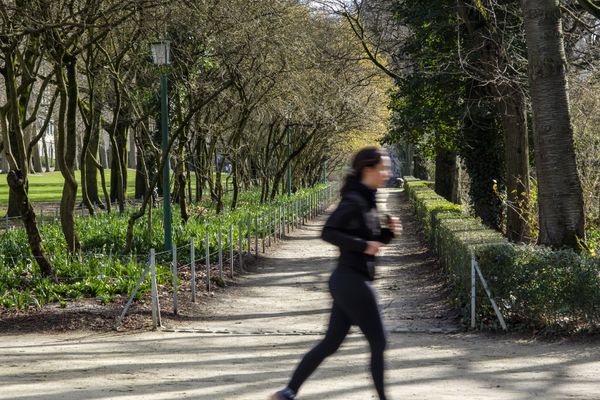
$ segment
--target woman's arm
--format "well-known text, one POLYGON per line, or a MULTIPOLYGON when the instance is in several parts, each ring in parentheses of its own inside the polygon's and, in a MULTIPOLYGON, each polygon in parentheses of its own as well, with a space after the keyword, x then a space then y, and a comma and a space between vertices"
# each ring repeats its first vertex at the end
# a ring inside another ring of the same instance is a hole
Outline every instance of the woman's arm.
POLYGON ((391 229, 387 228, 381 228, 381 232, 379 236, 376 240, 385 244, 389 244, 395 236, 394 232, 391 229))
POLYGON ((342 201, 328 219, 322 231, 321 238, 326 241, 337 246, 342 250, 362 253, 366 250, 368 246, 367 242, 361 238, 351 235, 345 232, 351 222, 363 217, 359 206, 349 201, 342 201))
POLYGON ((385 215, 387 222, 387 227, 381 229, 381 232, 378 238, 379 241, 388 245, 394 237, 400 233, 401 227, 399 219, 388 214, 385 215))

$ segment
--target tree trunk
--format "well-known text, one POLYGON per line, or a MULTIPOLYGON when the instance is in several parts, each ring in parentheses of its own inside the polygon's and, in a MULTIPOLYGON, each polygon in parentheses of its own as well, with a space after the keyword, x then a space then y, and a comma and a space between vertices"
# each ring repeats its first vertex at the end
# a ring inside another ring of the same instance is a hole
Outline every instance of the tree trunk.
POLYGON ((189 216, 187 211, 186 198, 186 176, 183 165, 184 161, 182 159, 177 167, 176 178, 178 182, 178 189, 177 200, 179 204, 180 212, 181 219, 183 224, 187 223, 189 216))
POLYGON ((82 147, 80 155, 80 175, 82 199, 82 204, 86 206, 90 215, 94 216, 94 207, 88 193, 88 175, 92 174, 96 175, 96 170, 95 166, 90 169, 87 168, 86 158, 89 147, 91 136, 94 129, 92 119, 94 119, 94 111, 91 109, 91 118, 87 123, 82 142, 82 147))
MULTIPOLYGON (((8 140, 10 144, 11 149, 17 149, 14 151, 12 151, 12 155, 15 159, 16 163, 23 168, 27 168, 26 175, 29 171, 29 166, 24 161, 21 156, 21 152, 18 150, 20 147, 17 139, 18 133, 14 131, 16 122, 14 121, 14 117, 9 118, 10 123, 8 128, 9 136, 8 140)), ((9 193, 7 215, 10 217, 19 217, 21 214, 21 207, 18 194, 9 185, 9 193)), ((20 141, 22 141, 26 138, 21 138, 20 141)), ((24 189, 28 192, 28 187, 24 189)), ((25 135, 24 131, 21 135, 25 135)))
POLYGON ((539 243, 557 248, 566 246, 578 248, 578 239, 583 239, 585 235, 584 226, 585 220, 582 191, 577 169, 574 147, 565 69, 567 64, 564 49, 562 25, 558 0, 520 0, 523 11, 528 54, 528 66, 530 87, 532 102, 536 168, 538 183, 539 226, 540 230, 539 243))
POLYGON ((112 141, 111 152, 111 201, 118 201, 119 212, 123 213, 125 209, 125 205, 127 186, 127 136, 129 128, 125 123, 118 123, 115 135, 112 141))
POLYGON ((0 157, 0 169, 3 173, 7 173, 9 169, 8 164, 8 162, 5 153, 3 152, 0 157))
POLYGON ((20 211, 21 217, 25 227, 32 254, 34 256, 43 276, 48 277, 52 277, 52 265, 46 256, 41 237, 37 224, 35 213, 28 197, 26 188, 27 186, 26 177, 19 171, 11 170, 7 177, 8 184, 15 193, 21 207, 20 211))
POLYGON ((92 204, 99 205, 101 209, 105 207, 99 196, 98 185, 97 162, 99 151, 99 144, 101 131, 100 128, 100 121, 101 113, 98 108, 95 117, 96 120, 93 122, 91 134, 88 145, 88 148, 85 159, 86 180, 87 194, 89 199, 92 204))
MULTIPOLYGON (((462 1, 459 5, 459 11, 471 39, 469 49, 478 56, 473 58, 473 71, 479 82, 476 84, 470 83, 469 93, 474 93, 481 98, 473 98, 475 105, 469 109, 480 107, 491 91, 495 101, 495 108, 502 126, 504 146, 504 171, 508 201, 506 226, 508 239, 518 242, 524 241, 529 237, 528 224, 520 215, 519 209, 529 201, 529 168, 526 99, 521 89, 515 82, 512 66, 513 62, 504 47, 506 35, 498 26, 507 26, 518 21, 507 20, 491 21, 477 8, 469 7, 468 2, 462 1)), ((472 144, 472 152, 479 153, 479 159, 494 161, 494 155, 484 155, 485 149, 474 149, 472 144)), ((497 175, 496 165, 490 163, 490 172, 492 176, 497 175)), ((484 209, 498 202, 484 199, 484 209)), ((499 213, 499 210, 488 210, 493 213, 499 213)), ((499 229, 500 219, 493 217, 497 221, 499 229)), ((494 110, 490 109, 488 113, 492 114, 494 110)), ((475 142, 481 139, 473 138, 475 142)))
POLYGON ((106 144, 104 139, 104 135, 101 130, 100 134, 99 147, 99 158, 98 160, 101 166, 105 169, 109 167, 106 144))
POLYGON ((406 164, 404 173, 409 176, 414 176, 414 156, 415 152, 414 149, 414 145, 411 143, 407 143, 406 146, 406 164))
POLYGON ((57 159, 62 174, 65 179, 60 207, 61 225, 69 252, 74 253, 78 251, 80 247, 79 239, 75 230, 74 211, 76 203, 77 185, 74 173, 76 150, 77 123, 76 119, 78 103, 78 93, 76 63, 75 57, 65 57, 67 77, 67 83, 65 84, 62 67, 58 65, 56 69, 57 75, 57 80, 61 93, 58 128, 57 159))
POLYGON ((127 167, 131 169, 136 169, 138 159, 137 156, 137 147, 135 141, 135 130, 131 129, 130 128, 128 133, 129 147, 129 152, 127 162, 127 167))
POLYGON ((507 209, 506 232, 509 239, 514 242, 523 242, 528 240, 531 234, 529 224, 522 217, 523 211, 519 212, 529 201, 530 194, 529 171, 529 153, 526 106, 525 96, 519 88, 514 88, 506 85, 499 88, 500 96, 498 107, 504 134, 504 141, 507 197, 509 203, 514 206, 507 209), (518 209, 514 210, 515 205, 518 209))
POLYGON ((54 170, 55 172, 60 171, 60 167, 58 161, 59 156, 58 151, 59 133, 57 127, 58 126, 54 126, 53 134, 54 136, 54 141, 53 145, 54 153, 54 170))
POLYGON ((423 158, 420 154, 415 153, 414 155, 413 162, 414 166, 413 164, 414 177, 423 180, 429 180, 430 178, 425 164, 425 160, 423 158))
MULTIPOLYGON (((32 172, 39 173, 43 172, 42 163, 40 153, 39 143, 36 143, 33 147, 31 155, 32 157, 32 172)), ((33 123, 28 127, 29 132, 28 139, 26 143, 30 143, 31 140, 37 135, 36 128, 37 124, 33 123)))
POLYGON ((238 159, 236 154, 236 157, 232 159, 233 189, 232 201, 231 206, 231 210, 235 210, 237 206, 239 191, 239 180, 238 173, 239 175, 238 166, 238 159))
POLYGON ((435 190, 437 194, 454 203, 458 203, 458 192, 457 187, 458 174, 457 157, 456 153, 439 147, 436 151, 435 185, 435 190))
POLYGON ((43 151, 44 157, 44 161, 45 171, 46 173, 50 172, 50 164, 49 159, 48 148, 45 137, 43 138, 42 139, 43 151))
POLYGON ((223 194, 222 175, 222 171, 223 165, 225 160, 223 155, 219 161, 217 158, 216 168, 215 191, 217 199, 217 204, 216 211, 219 215, 223 210, 224 206, 223 201, 223 194))
POLYGON ((14 65, 14 54, 7 52, 5 56, 4 78, 10 118, 13 123, 10 131, 7 122, 7 118, 4 108, 0 108, 0 128, 5 150, 5 159, 8 166, 7 182, 14 199, 20 207, 19 213, 22 217, 31 250, 43 275, 49 278, 52 274, 52 265, 46 256, 37 224, 35 213, 28 197, 28 186, 25 144, 15 146, 12 152, 12 143, 23 143, 23 133, 19 116, 19 107, 17 99, 16 76, 14 65), (14 135, 14 139, 8 135, 14 135))
POLYGON ((144 167, 143 169, 143 156, 141 151, 138 151, 136 155, 138 159, 136 163, 135 191, 135 199, 142 199, 148 189, 147 183, 148 179, 146 172, 144 167))

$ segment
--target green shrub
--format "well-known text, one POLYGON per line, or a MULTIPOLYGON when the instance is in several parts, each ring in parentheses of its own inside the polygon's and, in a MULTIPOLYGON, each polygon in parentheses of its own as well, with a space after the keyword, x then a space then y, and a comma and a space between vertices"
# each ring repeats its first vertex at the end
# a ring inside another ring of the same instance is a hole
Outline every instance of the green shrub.
MULTIPOLYGON (((516 324, 522 324, 533 328, 558 327, 570 330, 597 327, 600 323, 600 258, 583 257, 571 250, 563 250, 557 251, 539 246, 509 245, 491 246, 479 249, 477 253, 479 264, 491 287, 505 316, 516 324)), ((489 307, 485 305, 488 310, 482 310, 483 314, 490 313, 489 307)))
MULTIPOLYGON (((448 202, 428 187, 424 182, 412 179, 406 179, 409 198, 414 207, 418 221, 432 250, 436 253, 449 278, 457 305, 466 310, 470 301, 471 253, 475 256, 495 299, 508 322, 530 328, 563 329, 572 330, 586 328, 597 328, 600 324, 600 258, 587 251, 583 256, 569 250, 554 251, 543 247, 510 244, 501 234, 484 226, 478 219, 463 214, 461 207, 448 202)), ((478 282, 477 319, 488 325, 496 325, 496 315, 478 282)))

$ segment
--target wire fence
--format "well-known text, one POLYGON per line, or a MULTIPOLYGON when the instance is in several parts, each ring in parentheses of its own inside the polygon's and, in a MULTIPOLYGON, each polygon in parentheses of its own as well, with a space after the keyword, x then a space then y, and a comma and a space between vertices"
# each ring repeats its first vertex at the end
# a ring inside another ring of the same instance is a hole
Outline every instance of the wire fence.
MULTIPOLYGON (((261 252, 265 254, 268 248, 274 245, 292 232, 324 212, 334 199, 334 187, 328 187, 311 195, 307 198, 279 206, 269 212, 264 212, 246 217, 244 221, 238 221, 237 232, 238 240, 236 244, 233 235, 236 228, 231 222, 226 230, 219 228, 217 233, 218 239, 217 249, 212 250, 210 244, 210 233, 206 232, 202 240, 192 237, 189 244, 175 247, 164 252, 172 254, 172 268, 170 272, 156 273, 156 251, 152 248, 149 263, 151 272, 149 277, 152 288, 152 311, 154 328, 160 326, 160 309, 158 294, 153 291, 159 277, 167 281, 172 280, 170 291, 173 298, 173 314, 178 315, 178 300, 179 282, 183 279, 190 279, 192 302, 196 303, 199 286, 198 281, 204 281, 203 290, 210 293, 215 282, 224 284, 226 277, 233 279, 236 270, 244 272, 244 263, 251 257, 258 258, 261 252), (178 255, 186 254, 181 251, 189 249, 189 256, 184 263, 178 260, 178 255), (227 232, 227 242, 223 241, 223 231, 227 232), (189 277, 183 274, 189 269, 190 273, 189 277), (229 266, 229 274, 227 277, 226 266, 229 266), (224 257, 224 253, 229 255, 224 257)), ((120 323, 137 292, 137 284, 118 322, 120 323)))
MULTIPOLYGON (((158 292, 158 282, 163 290, 173 295, 173 313, 178 314, 178 293, 182 283, 191 288, 193 302, 197 301, 199 291, 211 292, 214 285, 224 286, 227 279, 234 279, 236 273, 244 273, 244 265, 251 259, 255 259, 292 232, 323 212, 335 198, 335 186, 328 186, 323 189, 302 194, 282 203, 274 204, 226 219, 223 223, 204 226, 201 236, 193 233, 186 244, 180 238, 173 248, 158 251, 151 249, 149 254, 123 254, 108 252, 79 251, 74 254, 59 252, 47 255, 50 261, 65 274, 57 278, 58 283, 73 284, 86 280, 92 280, 109 283, 116 280, 127 280, 128 300, 119 319, 119 324, 140 292, 145 293, 149 284, 156 323, 160 326, 160 310, 158 292), (78 268, 69 269, 69 264, 78 263, 78 268)), ((8 254, 0 254, 0 268, 11 268, 20 263, 30 265, 27 270, 31 271, 37 257, 33 255, 19 256, 8 254)), ((4 217, 0 224, 8 230, 20 223, 20 217, 4 217)), ((59 211, 47 211, 40 213, 41 221, 58 219, 59 211)), ((86 216, 83 208, 80 215, 86 216)))

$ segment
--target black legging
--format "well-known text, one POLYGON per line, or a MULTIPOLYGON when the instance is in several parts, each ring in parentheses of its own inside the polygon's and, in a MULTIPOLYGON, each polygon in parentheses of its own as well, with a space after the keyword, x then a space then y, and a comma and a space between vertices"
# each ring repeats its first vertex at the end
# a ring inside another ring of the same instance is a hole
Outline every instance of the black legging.
POLYGON ((352 325, 358 325, 368 341, 371 349, 371 371, 376 389, 380 400, 385 400, 384 385, 384 352, 386 345, 386 339, 382 322, 375 296, 369 284, 359 274, 340 272, 336 269, 329 280, 329 286, 333 299, 333 303, 328 330, 324 338, 320 343, 304 356, 293 375, 288 387, 297 393, 303 382, 312 374, 325 358, 335 353, 343 341, 352 325))

